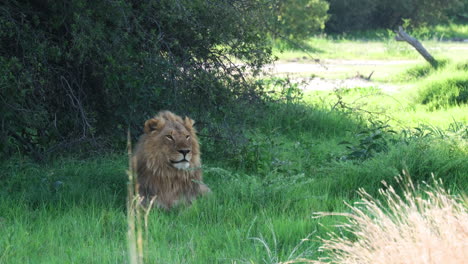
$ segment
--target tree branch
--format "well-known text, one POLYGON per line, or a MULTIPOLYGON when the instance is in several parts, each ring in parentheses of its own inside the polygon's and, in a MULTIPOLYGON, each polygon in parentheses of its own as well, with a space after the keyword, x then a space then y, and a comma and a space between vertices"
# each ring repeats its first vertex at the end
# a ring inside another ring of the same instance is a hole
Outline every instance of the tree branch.
POLYGON ((416 38, 412 37, 406 33, 403 29, 400 25, 398 31, 394 32, 396 33, 395 40, 400 41, 405 41, 415 48, 424 58, 424 59, 430 63, 432 67, 437 68, 438 64, 438 63, 434 58, 423 46, 416 38))

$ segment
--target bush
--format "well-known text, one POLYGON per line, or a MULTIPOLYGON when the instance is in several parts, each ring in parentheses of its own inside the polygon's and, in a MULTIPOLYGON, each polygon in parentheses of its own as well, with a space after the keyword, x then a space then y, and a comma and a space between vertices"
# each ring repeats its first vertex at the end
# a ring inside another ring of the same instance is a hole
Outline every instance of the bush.
POLYGON ((274 33, 279 34, 289 39, 300 40, 306 39, 314 33, 320 32, 324 29, 327 18, 328 3, 323 0, 285 0, 281 1, 275 1, 273 7, 277 12, 274 16, 274 33))
POLYGON ((143 121, 162 109, 169 109, 180 114, 190 113, 191 117, 199 121, 200 128, 214 129, 208 125, 214 120, 223 120, 232 113, 257 100, 261 96, 262 88, 248 81, 242 74, 242 70, 248 67, 253 74, 257 73, 262 65, 271 61, 271 50, 261 23, 262 4, 257 1, 210 1, 206 0, 156 1, 89 1, 81 0, 63 1, 25 1, 9 0, 2 3, 0 10, 0 92, 2 119, 0 153, 8 154, 15 151, 34 154, 35 158, 64 149, 74 149, 82 143, 109 143, 124 142, 127 128, 131 128, 132 135, 139 135, 143 121), (245 63, 243 67, 230 60, 235 57, 245 63))
POLYGON ((332 33, 339 33, 372 28, 370 21, 374 13, 378 2, 371 0, 357 0, 353 1, 341 0, 329 0, 330 7, 329 11, 330 17, 326 24, 326 31, 332 33))
POLYGON ((395 0, 377 0, 379 1, 363 0, 348 1, 344 0, 329 0, 330 8, 329 12, 330 18, 326 25, 326 31, 333 33, 340 33, 358 30, 364 30, 382 28, 388 28, 392 29, 403 24, 405 19, 411 21, 411 25, 418 27, 420 26, 431 25, 448 22, 459 17, 463 17, 468 6, 462 0, 451 0, 447 1, 435 0, 395 0))
POLYGON ((395 76, 393 80, 398 81, 420 81, 435 74, 440 73, 449 69, 454 69, 455 71, 462 70, 457 68, 458 66, 453 67, 454 65, 450 60, 442 59, 437 60, 438 63, 436 68, 428 63, 421 64, 414 66, 395 76))
POLYGON ((428 79, 420 89, 419 94, 419 98, 420 102, 427 105, 431 109, 439 109, 466 103, 468 102, 468 80, 466 71, 459 71, 457 72, 443 74, 445 75, 438 74, 433 77, 428 79))

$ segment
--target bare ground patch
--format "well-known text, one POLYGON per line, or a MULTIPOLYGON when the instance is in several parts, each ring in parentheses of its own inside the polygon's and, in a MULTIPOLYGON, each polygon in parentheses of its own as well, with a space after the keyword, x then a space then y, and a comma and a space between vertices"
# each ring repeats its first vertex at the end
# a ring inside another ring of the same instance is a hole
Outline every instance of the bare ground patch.
POLYGON ((378 87, 383 91, 391 93, 397 92, 406 86, 400 85, 396 85, 380 81, 374 81, 374 77, 380 80, 387 78, 393 73, 401 71, 414 65, 421 62, 418 60, 352 60, 328 59, 317 62, 306 62, 302 63, 298 62, 278 62, 274 64, 267 65, 265 68, 269 73, 275 76, 288 76, 295 82, 299 83, 301 87, 304 91, 321 90, 332 90, 336 88, 373 87, 378 87), (365 79, 370 76, 369 80, 365 79))

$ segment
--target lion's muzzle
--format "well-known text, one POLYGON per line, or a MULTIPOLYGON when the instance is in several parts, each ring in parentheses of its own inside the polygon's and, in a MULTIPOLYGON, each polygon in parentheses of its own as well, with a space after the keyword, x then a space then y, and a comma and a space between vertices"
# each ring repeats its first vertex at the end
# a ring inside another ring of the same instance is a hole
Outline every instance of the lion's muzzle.
POLYGON ((185 169, 189 168, 192 155, 188 149, 181 149, 183 150, 178 150, 179 154, 175 157, 175 159, 170 160, 171 163, 175 168, 180 169, 185 169))

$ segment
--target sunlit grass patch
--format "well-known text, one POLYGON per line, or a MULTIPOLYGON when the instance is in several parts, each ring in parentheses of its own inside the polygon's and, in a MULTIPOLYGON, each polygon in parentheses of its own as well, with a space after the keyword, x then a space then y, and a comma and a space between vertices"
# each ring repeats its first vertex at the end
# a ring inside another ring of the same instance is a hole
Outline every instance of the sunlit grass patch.
MULTIPOLYGON (((357 40, 350 36, 346 36, 338 39, 325 36, 313 36, 302 45, 276 45, 273 50, 274 55, 281 61, 308 62, 318 59, 320 60, 329 59, 364 60, 381 60, 385 61, 392 60, 419 60, 423 61, 421 56, 413 47, 406 43, 394 40, 394 35, 390 35, 386 34, 374 39, 357 40)), ((447 58, 457 60, 464 60, 468 59, 468 55, 466 51, 466 43, 462 42, 439 41, 439 38, 431 38, 427 39, 423 38, 420 40, 426 49, 437 59, 447 58)))
POLYGON ((436 74, 427 79, 421 86, 419 93, 419 102, 428 106, 431 110, 466 104, 468 101, 468 71, 456 71, 454 72, 445 72, 438 74, 436 74))

